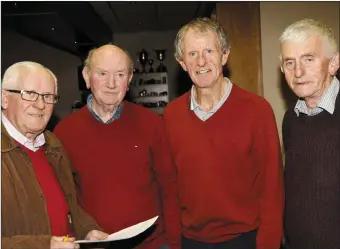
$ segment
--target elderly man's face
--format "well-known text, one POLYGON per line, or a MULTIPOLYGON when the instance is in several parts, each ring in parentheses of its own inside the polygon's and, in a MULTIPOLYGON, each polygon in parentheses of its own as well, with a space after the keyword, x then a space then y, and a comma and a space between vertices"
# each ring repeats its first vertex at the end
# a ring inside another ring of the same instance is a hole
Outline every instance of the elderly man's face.
MULTIPOLYGON (((7 92, 3 89, 2 100, 2 105, 5 115, 9 120, 21 133, 27 137, 37 135, 44 130, 52 114, 54 105, 45 103, 41 96, 34 102, 23 100, 20 94, 7 92)), ((43 69, 32 69, 34 70, 22 72, 18 79, 17 86, 11 90, 19 90, 34 91, 38 93, 43 93, 56 94, 55 83, 51 75, 43 69)))
POLYGON ((317 37, 312 37, 303 42, 287 42, 283 44, 281 48, 282 58, 282 64, 281 69, 285 76, 287 82, 289 86, 298 97, 303 98, 307 101, 313 99, 318 100, 325 92, 330 83, 334 68, 330 67, 330 59, 326 57, 325 48, 321 40, 317 37))
POLYGON ((127 56, 119 49, 110 46, 106 46, 97 50, 93 56, 89 66, 91 68, 84 68, 83 75, 88 88, 90 88, 93 94, 93 98, 97 104, 105 106, 112 106, 114 107, 120 104, 123 100, 128 89, 129 82, 131 81, 132 75, 129 71, 129 61, 127 56))
POLYGON ((209 31, 203 34, 196 34, 193 30, 189 29, 185 35, 183 41, 183 58, 179 62, 184 70, 187 71, 191 79, 196 86, 202 88, 210 88, 219 81, 223 79, 223 67, 226 63, 229 55, 229 51, 222 53, 219 43, 217 35, 213 32, 209 31))

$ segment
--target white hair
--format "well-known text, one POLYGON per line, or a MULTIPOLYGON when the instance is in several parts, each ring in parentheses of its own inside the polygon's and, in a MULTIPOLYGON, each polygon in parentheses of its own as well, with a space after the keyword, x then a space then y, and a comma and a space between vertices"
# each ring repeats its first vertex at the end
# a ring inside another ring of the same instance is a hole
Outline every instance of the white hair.
MULTIPOLYGON (((282 46, 286 42, 302 42, 312 37, 319 37, 322 41, 325 48, 325 52, 327 57, 333 57, 337 52, 337 45, 335 35, 332 29, 327 26, 323 23, 312 19, 303 19, 292 24, 286 28, 279 39, 282 46)), ((282 55, 280 55, 280 61, 282 61, 282 55)))
POLYGON ((10 66, 5 72, 2 81, 2 88, 5 89, 10 89, 18 86, 18 81, 21 73, 25 70, 29 70, 39 69, 37 68, 43 69, 52 76, 53 79, 55 83, 55 91, 57 95, 57 93, 58 88, 57 83, 57 79, 56 77, 51 70, 44 66, 38 63, 30 61, 21 61, 23 62, 18 62, 10 66))

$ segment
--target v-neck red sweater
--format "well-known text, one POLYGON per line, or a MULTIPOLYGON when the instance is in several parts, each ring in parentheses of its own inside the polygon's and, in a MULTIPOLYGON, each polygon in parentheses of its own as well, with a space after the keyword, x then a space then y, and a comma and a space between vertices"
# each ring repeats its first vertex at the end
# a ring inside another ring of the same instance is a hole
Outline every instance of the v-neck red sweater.
POLYGON ((70 229, 68 221, 68 214, 69 208, 63 192, 53 169, 50 165, 46 157, 44 147, 42 146, 35 152, 18 143, 27 153, 30 159, 37 178, 37 180, 40 186, 46 202, 46 206, 48 213, 50 221, 51 230, 51 234, 55 236, 61 236, 70 235, 70 229))
POLYGON ((164 125, 161 118, 146 108, 125 101, 120 118, 107 125, 99 121, 89 112, 86 106, 67 117, 59 123, 54 131, 65 147, 67 152, 80 179, 80 187, 81 191, 80 200, 85 211, 92 215, 105 232, 112 233, 124 228, 159 215, 156 230, 137 248, 150 249, 157 249, 164 243, 169 243, 171 248, 180 248, 181 233, 180 228, 180 210, 178 202, 177 172, 170 155, 164 132, 164 125))
POLYGON ((219 242, 226 241, 250 230, 258 229, 257 242, 257 249, 279 249, 282 232, 283 195, 283 173, 278 134, 274 114, 268 102, 262 98, 234 85, 227 100, 215 114, 205 121, 200 120, 190 108, 190 91, 169 104, 164 112, 167 134, 178 172, 179 192, 182 215, 183 235, 188 238, 205 242, 219 242))

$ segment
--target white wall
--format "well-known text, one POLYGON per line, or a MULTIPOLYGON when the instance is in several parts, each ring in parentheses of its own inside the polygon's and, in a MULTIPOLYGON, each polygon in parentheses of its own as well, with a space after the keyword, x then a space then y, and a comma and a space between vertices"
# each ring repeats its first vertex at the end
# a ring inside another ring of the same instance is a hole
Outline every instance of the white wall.
POLYGON ((294 96, 287 87, 282 74, 279 69, 279 62, 278 57, 280 52, 280 48, 278 39, 286 27, 295 21, 306 18, 312 18, 323 22, 331 27, 335 33, 339 45, 339 26, 340 22, 339 18, 340 4, 339 2, 260 2, 261 24, 262 61, 263 86, 264 96, 271 104, 274 110, 280 135, 281 138, 281 130, 282 120, 287 107, 285 99, 294 96))
POLYGON ((179 73, 183 72, 180 66, 174 58, 174 41, 178 30, 174 31, 152 32, 123 33, 117 33, 113 35, 113 42, 114 44, 127 50, 134 59, 135 67, 140 68, 142 67, 136 62, 137 58, 137 53, 141 51, 144 48, 148 53, 150 58, 154 59, 153 69, 155 70, 160 63, 156 60, 156 55, 153 49, 157 48, 160 49, 167 49, 164 64, 167 67, 169 80, 169 97, 171 101, 178 96, 178 86, 181 82, 178 81, 179 73))
POLYGON ((32 61, 40 63, 49 68, 56 76, 58 80, 58 92, 61 97, 60 102, 55 105, 55 113, 58 118, 63 118, 71 112, 71 108, 73 101, 80 100, 80 92, 78 89, 78 79, 77 68, 81 63, 80 59, 73 55, 54 48, 33 40, 14 32, 2 30, 1 35, 1 76, 8 67, 16 62, 23 61, 32 61))

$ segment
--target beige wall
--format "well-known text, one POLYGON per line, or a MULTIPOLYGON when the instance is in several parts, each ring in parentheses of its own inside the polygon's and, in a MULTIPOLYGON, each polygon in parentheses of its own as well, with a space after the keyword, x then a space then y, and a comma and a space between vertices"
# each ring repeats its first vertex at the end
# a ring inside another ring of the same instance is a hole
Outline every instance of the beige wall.
POLYGON ((150 58, 154 59, 153 69, 155 70, 160 63, 156 60, 156 53, 152 50, 156 48, 163 49, 167 49, 164 64, 167 67, 169 80, 169 99, 172 100, 178 96, 178 89, 179 75, 182 71, 181 67, 174 58, 174 42, 177 32, 177 30, 174 31, 152 32, 123 33, 117 33, 113 35, 113 43, 118 46, 122 47, 128 51, 134 59, 135 67, 140 68, 142 67, 136 62, 137 58, 137 53, 141 51, 144 48, 148 53, 150 58))
POLYGON ((23 61, 34 61, 40 63, 49 68, 58 77, 58 92, 61 97, 60 102, 55 105, 55 114, 60 119, 71 113, 71 108, 73 101, 80 100, 80 92, 78 89, 78 79, 77 68, 81 63, 80 59, 73 55, 54 48, 33 40, 14 32, 2 30, 1 35, 1 76, 8 67, 16 62, 23 61))
POLYGON ((261 20, 261 29, 263 84, 264 97, 270 102, 274 110, 280 135, 281 138, 281 125, 284 114, 287 107, 286 100, 291 101, 294 96, 287 87, 282 74, 279 70, 279 62, 278 57, 280 52, 278 39, 285 28, 285 27, 295 21, 306 18, 311 18, 319 20, 327 24, 334 30, 339 45, 339 21, 340 2, 261 2, 260 6, 261 20))

